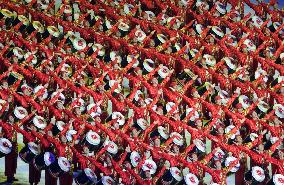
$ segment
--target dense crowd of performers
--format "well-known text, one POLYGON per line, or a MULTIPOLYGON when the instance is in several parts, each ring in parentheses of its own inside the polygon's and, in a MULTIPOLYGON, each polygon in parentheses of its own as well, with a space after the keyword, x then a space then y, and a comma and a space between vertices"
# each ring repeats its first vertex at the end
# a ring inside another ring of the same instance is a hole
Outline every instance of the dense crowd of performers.
POLYGON ((228 177, 235 175, 235 184, 284 185, 284 148, 283 144, 284 132, 283 126, 284 114, 284 35, 283 12, 277 8, 277 3, 271 0, 269 4, 262 2, 252 3, 248 0, 206 0, 88 0, 72 1, 64 0, 58 4, 53 0, 28 0, 16 1, 0 0, 0 112, 1 120, 0 157, 5 157, 5 173, 8 183, 15 181, 18 156, 29 165, 29 184, 39 184, 41 176, 41 170, 45 170, 45 185, 71 185, 74 181, 78 184, 185 184, 190 185, 205 184, 205 177, 209 177, 209 184, 225 184, 228 177), (25 146, 18 151, 17 134, 23 135, 25 146), (244 15, 245 3, 254 11, 244 15))

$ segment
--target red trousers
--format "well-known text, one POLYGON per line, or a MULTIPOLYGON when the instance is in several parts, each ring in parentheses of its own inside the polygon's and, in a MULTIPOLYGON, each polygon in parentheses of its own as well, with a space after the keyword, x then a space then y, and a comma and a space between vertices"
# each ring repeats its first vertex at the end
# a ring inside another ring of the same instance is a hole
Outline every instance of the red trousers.
POLYGON ((39 171, 32 165, 34 164, 29 164, 29 183, 33 183, 38 184, 40 181, 41 175, 41 171, 39 171))
POLYGON ((13 144, 13 147, 11 153, 9 153, 9 154, 5 156, 5 176, 10 177, 14 177, 15 173, 16 175, 17 164, 17 160, 18 154, 16 150, 18 148, 16 148, 17 146, 13 144))
POLYGON ((60 177, 59 178, 60 185, 72 185, 73 181, 73 177, 72 174, 68 173, 65 173, 60 177))
POLYGON ((52 177, 50 174, 48 169, 46 169, 45 172, 45 185, 57 185, 57 178, 52 177))

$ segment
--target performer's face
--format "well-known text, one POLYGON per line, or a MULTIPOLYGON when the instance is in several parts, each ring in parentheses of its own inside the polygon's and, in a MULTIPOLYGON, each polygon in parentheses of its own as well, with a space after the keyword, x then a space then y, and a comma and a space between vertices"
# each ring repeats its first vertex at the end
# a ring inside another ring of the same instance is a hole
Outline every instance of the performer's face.
POLYGON ((218 133, 219 135, 223 135, 224 134, 224 130, 223 127, 219 127, 218 129, 218 133))
POLYGON ((154 143, 155 148, 156 147, 160 147, 160 139, 159 138, 155 138, 154 143))
POLYGON ((8 84, 5 80, 2 84, 2 88, 4 89, 8 89, 8 84))
POLYGON ((283 96, 284 94, 284 87, 281 87, 280 90, 280 92, 283 96))
POLYGON ((192 156, 192 160, 193 162, 198 161, 198 157, 196 153, 193 153, 192 156))

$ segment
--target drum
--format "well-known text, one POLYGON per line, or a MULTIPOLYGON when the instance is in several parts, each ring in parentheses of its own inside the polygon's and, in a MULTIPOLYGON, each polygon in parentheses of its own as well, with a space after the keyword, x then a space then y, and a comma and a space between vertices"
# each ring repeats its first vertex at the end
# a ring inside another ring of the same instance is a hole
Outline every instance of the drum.
POLYGON ((176 167, 172 167, 168 170, 166 170, 162 177, 161 182, 162 180, 162 184, 167 183, 173 184, 177 184, 183 180, 183 177, 181 171, 176 167))
POLYGON ((52 163, 49 167, 49 171, 51 175, 55 178, 59 177, 63 174, 69 171, 70 169, 70 162, 64 157, 60 157, 52 163))
POLYGON ((142 74, 145 75, 149 73, 155 69, 155 62, 151 59, 146 59, 144 60, 142 66, 143 64, 143 70, 142 74))
POLYGON ((100 140, 100 136, 97 133, 93 131, 89 131, 89 133, 88 131, 84 140, 84 144, 88 147, 90 151, 93 151, 97 149, 98 147, 99 149, 101 138, 100 140))
POLYGON ((157 35, 154 40, 155 42, 155 47, 156 47, 165 43, 167 39, 165 35, 163 34, 157 34, 157 35))
POLYGON ((40 171, 41 170, 45 169, 49 166, 55 161, 55 157, 54 154, 53 154, 49 152, 44 152, 46 153, 43 153, 35 157, 33 161, 33 164, 36 169, 40 171))
POLYGON ((158 76, 159 74, 158 78, 158 82, 161 83, 162 83, 162 82, 170 73, 171 72, 168 67, 164 66, 162 66, 158 71, 158 76))
POLYGON ((256 166, 252 167, 252 169, 246 172, 245 175, 244 179, 246 183, 252 184, 255 185, 260 183, 264 181, 265 179, 265 174, 264 170, 260 167, 259 166, 256 166))
POLYGON ((112 120, 115 120, 116 119, 118 124, 120 125, 118 126, 123 126, 125 123, 125 119, 124 115, 123 115, 119 112, 113 112, 106 120, 106 122, 108 122, 112 120))
POLYGON ((283 185, 284 183, 284 175, 280 174, 274 174, 271 180, 268 181, 267 185, 283 185))
POLYGON ((184 177, 185 183, 187 185, 198 185, 199 184, 199 180, 196 175, 192 174, 193 173, 189 173, 184 177))
POLYGON ((12 144, 8 139, 4 138, 0 138, 0 158, 4 157, 5 156, 11 152, 12 150, 12 144))
POLYGON ((81 185, 91 185, 95 183, 96 183, 97 179, 97 177, 95 173, 89 168, 85 168, 75 179, 76 184, 81 185))
POLYGON ((109 176, 103 176, 97 184, 98 185, 112 185, 116 184, 113 178, 109 176))
POLYGON ((38 145, 33 142, 29 142, 19 153, 20 158, 25 162, 28 163, 32 162, 33 159, 38 155, 39 155, 39 149, 38 145))

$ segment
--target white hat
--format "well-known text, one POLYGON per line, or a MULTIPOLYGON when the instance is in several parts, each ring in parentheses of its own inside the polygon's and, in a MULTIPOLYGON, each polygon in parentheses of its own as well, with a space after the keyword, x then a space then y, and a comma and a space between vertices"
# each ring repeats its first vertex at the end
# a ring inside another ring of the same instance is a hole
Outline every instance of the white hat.
POLYGON ((219 37, 223 37, 224 36, 224 32, 217 26, 212 26, 212 28, 211 28, 213 32, 219 36, 219 37))
POLYGON ((154 70, 155 69, 148 64, 150 64, 154 65, 155 62, 151 59, 145 59, 143 63, 143 66, 147 72, 150 72, 154 70))
POLYGON ((66 133, 66 138, 68 142, 71 142, 73 140, 72 136, 78 133, 77 132, 76 130, 68 130, 66 133))
POLYGON ((95 52, 98 50, 99 50, 98 53, 99 56, 104 56, 105 55, 105 51, 104 47, 100 44, 98 43, 94 43, 92 47, 94 53, 95 52))
POLYGON ((70 162, 64 157, 59 157, 58 160, 58 164, 62 171, 63 170, 64 172, 68 172, 70 169, 70 162))
POLYGON ((155 173, 157 169, 157 165, 156 164, 153 160, 149 159, 147 160, 145 160, 143 164, 142 169, 144 171, 150 171, 150 173, 151 175, 155 173))
POLYGON ((73 45, 76 50, 83 50, 87 45, 86 46, 86 41, 82 38, 75 38, 73 41, 73 45))
POLYGON ((158 40, 162 43, 165 43, 167 39, 165 35, 163 34, 157 34, 157 36, 158 40))
POLYGON ((76 108, 79 107, 81 111, 84 111, 85 109, 85 101, 81 98, 77 98, 72 102, 76 102, 72 108, 76 108))
POLYGON ((13 54, 17 56, 18 59, 22 59, 24 57, 24 53, 22 49, 18 47, 14 47, 13 50, 13 54))
POLYGON ((137 166, 139 163, 141 159, 141 157, 139 153, 135 151, 133 151, 132 153, 131 151, 130 157, 131 163, 133 167, 137 167, 137 166))
POLYGON ((33 65, 37 64, 37 56, 31 53, 32 52, 27 52, 24 56, 25 59, 29 58, 32 54, 33 58, 32 61, 31 61, 33 65))
POLYGON ((183 6, 187 6, 188 5, 188 1, 190 0, 180 0, 180 1, 183 6))
POLYGON ((183 179, 182 175, 181 170, 176 167, 171 167, 170 170, 170 172, 172 176, 175 180, 179 182, 183 179))
POLYGON ((284 106, 280 104, 275 104, 273 107, 273 108, 275 111, 275 115, 280 118, 284 118, 284 106))
POLYGON ((104 56, 105 55, 105 51, 104 47, 100 44, 98 43, 94 43, 92 47, 92 48, 95 53, 98 49, 99 50, 98 53, 99 56, 104 56))
POLYGON ((228 39, 226 40, 228 44, 234 47, 236 47, 238 44, 237 39, 234 35, 230 35, 226 38, 228 39), (229 41, 231 42, 228 42, 229 41))
POLYGON ((222 160, 223 159, 225 155, 224 151, 219 148, 214 154, 214 159, 217 160, 222 160))
MULTIPOLYGON (((118 84, 118 86, 114 91, 114 92, 119 93, 123 90, 122 89, 121 84, 118 84)), ((115 80, 109 80, 109 82, 108 82, 111 89, 115 84, 116 83, 118 82, 115 80)))
POLYGON ((1 9, 0 12, 6 17, 10 17, 8 18, 15 16, 16 14, 6 9, 1 9))
POLYGON ((46 120, 42 117, 37 115, 37 117, 36 115, 33 119, 33 123, 36 127, 40 129, 44 129, 47 125, 46 120))
POLYGON ((137 29, 139 30, 136 30, 135 35, 136 36, 138 41, 140 42, 144 42, 143 41, 146 37, 147 36, 144 31, 140 30, 142 29, 137 29))
POLYGON ((283 185, 284 183, 284 175, 280 174, 274 174, 273 177, 273 183, 276 185, 283 185))
MULTIPOLYGON (((225 162, 225 166, 228 167, 229 167, 231 163, 237 160, 238 159, 232 156, 230 156, 226 158, 225 162)), ((239 160, 238 163, 233 168, 232 167, 230 171, 233 172, 237 172, 239 170, 240 166, 239 160)))
POLYGON ((214 66, 216 63, 216 58, 215 60, 214 56, 208 54, 204 54, 206 55, 203 55, 203 57, 205 60, 206 64, 210 66, 214 66))
POLYGON ((102 112, 101 107, 100 109, 100 105, 99 107, 96 103, 92 103, 87 106, 87 110, 91 116, 91 117, 95 118, 93 117, 99 116, 102 112))
POLYGON ((202 152, 205 152, 206 147, 204 143, 199 139, 194 139, 193 142, 197 148, 198 149, 202 152))
POLYGON ((100 142, 100 137, 96 132, 89 130, 91 131, 88 131, 86 135, 86 139, 91 145, 95 145, 95 146, 99 144, 100 142))
MULTIPOLYGON (((54 102, 61 101, 62 101, 64 105, 65 99, 65 98, 64 94, 60 92, 59 96, 57 100, 54 102)), ((56 96, 58 92, 53 92, 51 95, 51 99, 56 96)))
POLYGON ((203 25, 199 24, 196 24, 195 27, 196 30, 199 35, 203 32, 204 29, 203 25))
POLYGON ((118 26, 118 30, 119 29, 123 31, 128 31, 130 27, 125 23, 123 22, 119 22, 118 26))
POLYGON ((150 21, 155 17, 155 14, 151 11, 145 11, 145 12, 147 15, 147 20, 150 21))
POLYGON ((206 10, 210 9, 209 8, 209 6, 207 2, 203 2, 202 0, 197 0, 195 5, 197 6, 195 7, 202 7, 206 10))
POLYGON ((265 113, 268 111, 269 107, 269 106, 266 102, 262 101, 258 101, 260 102, 257 104, 257 106, 259 109, 260 110, 265 113))
POLYGON ((38 85, 38 86, 34 88, 34 94, 35 94, 40 91, 42 90, 40 89, 44 89, 44 94, 42 96, 43 99, 46 99, 48 95, 47 89, 43 86, 42 85, 38 85))
POLYGON ((174 108, 177 109, 172 112, 174 113, 178 113, 179 111, 177 107, 174 106, 177 105, 173 102, 169 102, 166 104, 166 108, 167 112, 169 112, 173 109, 172 108, 176 107, 174 108))
POLYGON ((254 45, 253 43, 250 39, 246 39, 244 42, 244 43, 247 47, 249 51, 255 51, 256 49, 255 43, 254 45))
POLYGON ((0 151, 5 154, 9 154, 12 150, 12 144, 8 139, 4 138, 0 138, 0 151))
POLYGON ((64 6, 64 13, 67 14, 71 14, 72 12, 72 7, 70 5, 66 4, 67 5, 61 5, 64 6))
POLYGON ((191 49, 189 52, 192 57, 194 58, 199 51, 196 49, 191 49))
POLYGON ((174 138, 173 141, 176 145, 181 146, 185 143, 184 142, 182 135, 180 135, 180 134, 176 132, 173 132, 170 134, 171 138, 174 138))
POLYGON ((65 128, 62 126, 65 126, 65 123, 62 121, 56 121, 56 125, 59 131, 61 131, 65 128))
POLYGON ((38 21, 33 21, 32 24, 35 30, 36 30, 40 33, 43 33, 44 31, 44 26, 38 21))
POLYGON ((284 58, 284 53, 281 53, 280 56, 279 56, 282 61, 283 56, 284 58))
POLYGON ((27 26, 29 24, 29 20, 26 16, 22 15, 18 15, 18 17, 19 21, 20 21, 25 25, 27 26))
POLYGON ((115 181, 113 180, 114 179, 109 176, 103 176, 101 180, 102 184, 105 185, 110 185, 114 184, 115 181))
POLYGON ((224 60, 227 65, 230 69, 235 70, 236 69, 236 65, 232 63, 233 58, 231 57, 225 57, 221 60, 224 60))
POLYGON ((168 68, 169 67, 163 66, 158 70, 158 73, 161 78, 165 78, 169 75, 170 71, 168 68))
POLYGON ((158 132, 162 138, 167 139, 169 138, 169 134, 168 134, 165 132, 166 130, 167 129, 162 126, 158 126, 157 131, 158 129, 158 132))
POLYGON ((217 5, 216 8, 220 14, 225 14, 226 12, 226 5, 225 5, 222 3, 218 1, 215 3, 217 5))
MULTIPOLYGON (((235 126, 234 125, 230 125, 225 128, 225 133, 228 134, 231 130, 235 128, 235 126)), ((235 139, 236 135, 240 135, 240 131, 238 129, 236 133, 235 131, 234 135, 233 133, 230 138, 233 139, 235 139)))
POLYGON ((251 141, 254 141, 257 137, 258 139, 258 135, 254 133, 250 133, 249 138, 250 136, 251 141))
POLYGON ((60 32, 59 32, 58 28, 57 28, 54 26, 48 26, 47 29, 50 34, 55 37, 59 37, 60 32))
POLYGON ((149 126, 148 125, 147 121, 143 118, 139 118, 137 121, 137 125, 140 127, 141 127, 142 130, 147 130, 145 129, 149 126))
POLYGON ((117 122, 120 126, 125 124, 125 119, 124 115, 119 112, 113 112, 111 115, 111 116, 113 120, 116 119, 117 119, 117 122))
POLYGON ((134 68, 136 68, 139 64, 139 63, 138 59, 139 55, 129 55, 131 54, 127 55, 127 62, 129 63, 133 62, 131 61, 133 60, 137 61, 131 66, 134 68))
MULTIPOLYGON (((193 121, 199 118, 200 117, 198 111, 195 111, 191 118, 189 119, 192 121, 193 121)), ((193 112, 193 108, 189 107, 191 108, 186 108, 186 115, 188 115, 192 110, 193 112)))
POLYGON ((33 142, 29 142, 28 145, 29 150, 34 154, 36 155, 40 155, 38 154, 40 153, 39 146, 33 142))
POLYGON ((135 9, 133 8, 135 7, 131 4, 125 3, 124 6, 124 11, 126 15, 127 13, 127 15, 131 14, 131 10, 135 9))
POLYGON ((260 17, 256 16, 254 16, 250 19, 252 19, 253 25, 259 28, 262 26, 263 22, 263 21, 260 17))
POLYGON ((265 178, 265 174, 263 169, 262 168, 258 166, 254 166, 253 168, 252 166, 252 175, 255 180, 259 182, 263 182, 265 178))
POLYGON ((107 151, 110 153, 115 155, 116 153, 117 155, 118 149, 117 145, 113 142, 108 140, 106 140, 103 146, 107 146, 107 151))
POLYGON ((249 98, 245 95, 241 95, 239 98, 239 101, 242 105, 244 109, 248 109, 246 108, 250 107, 250 102, 249 98))
POLYGON ((188 173, 184 178, 186 185, 198 185, 199 184, 199 180, 198 180, 197 176, 191 173, 188 173))
POLYGON ((22 119, 26 117, 28 114, 27 110, 24 108, 20 106, 18 108, 17 106, 14 110, 14 114, 18 119, 22 119))

